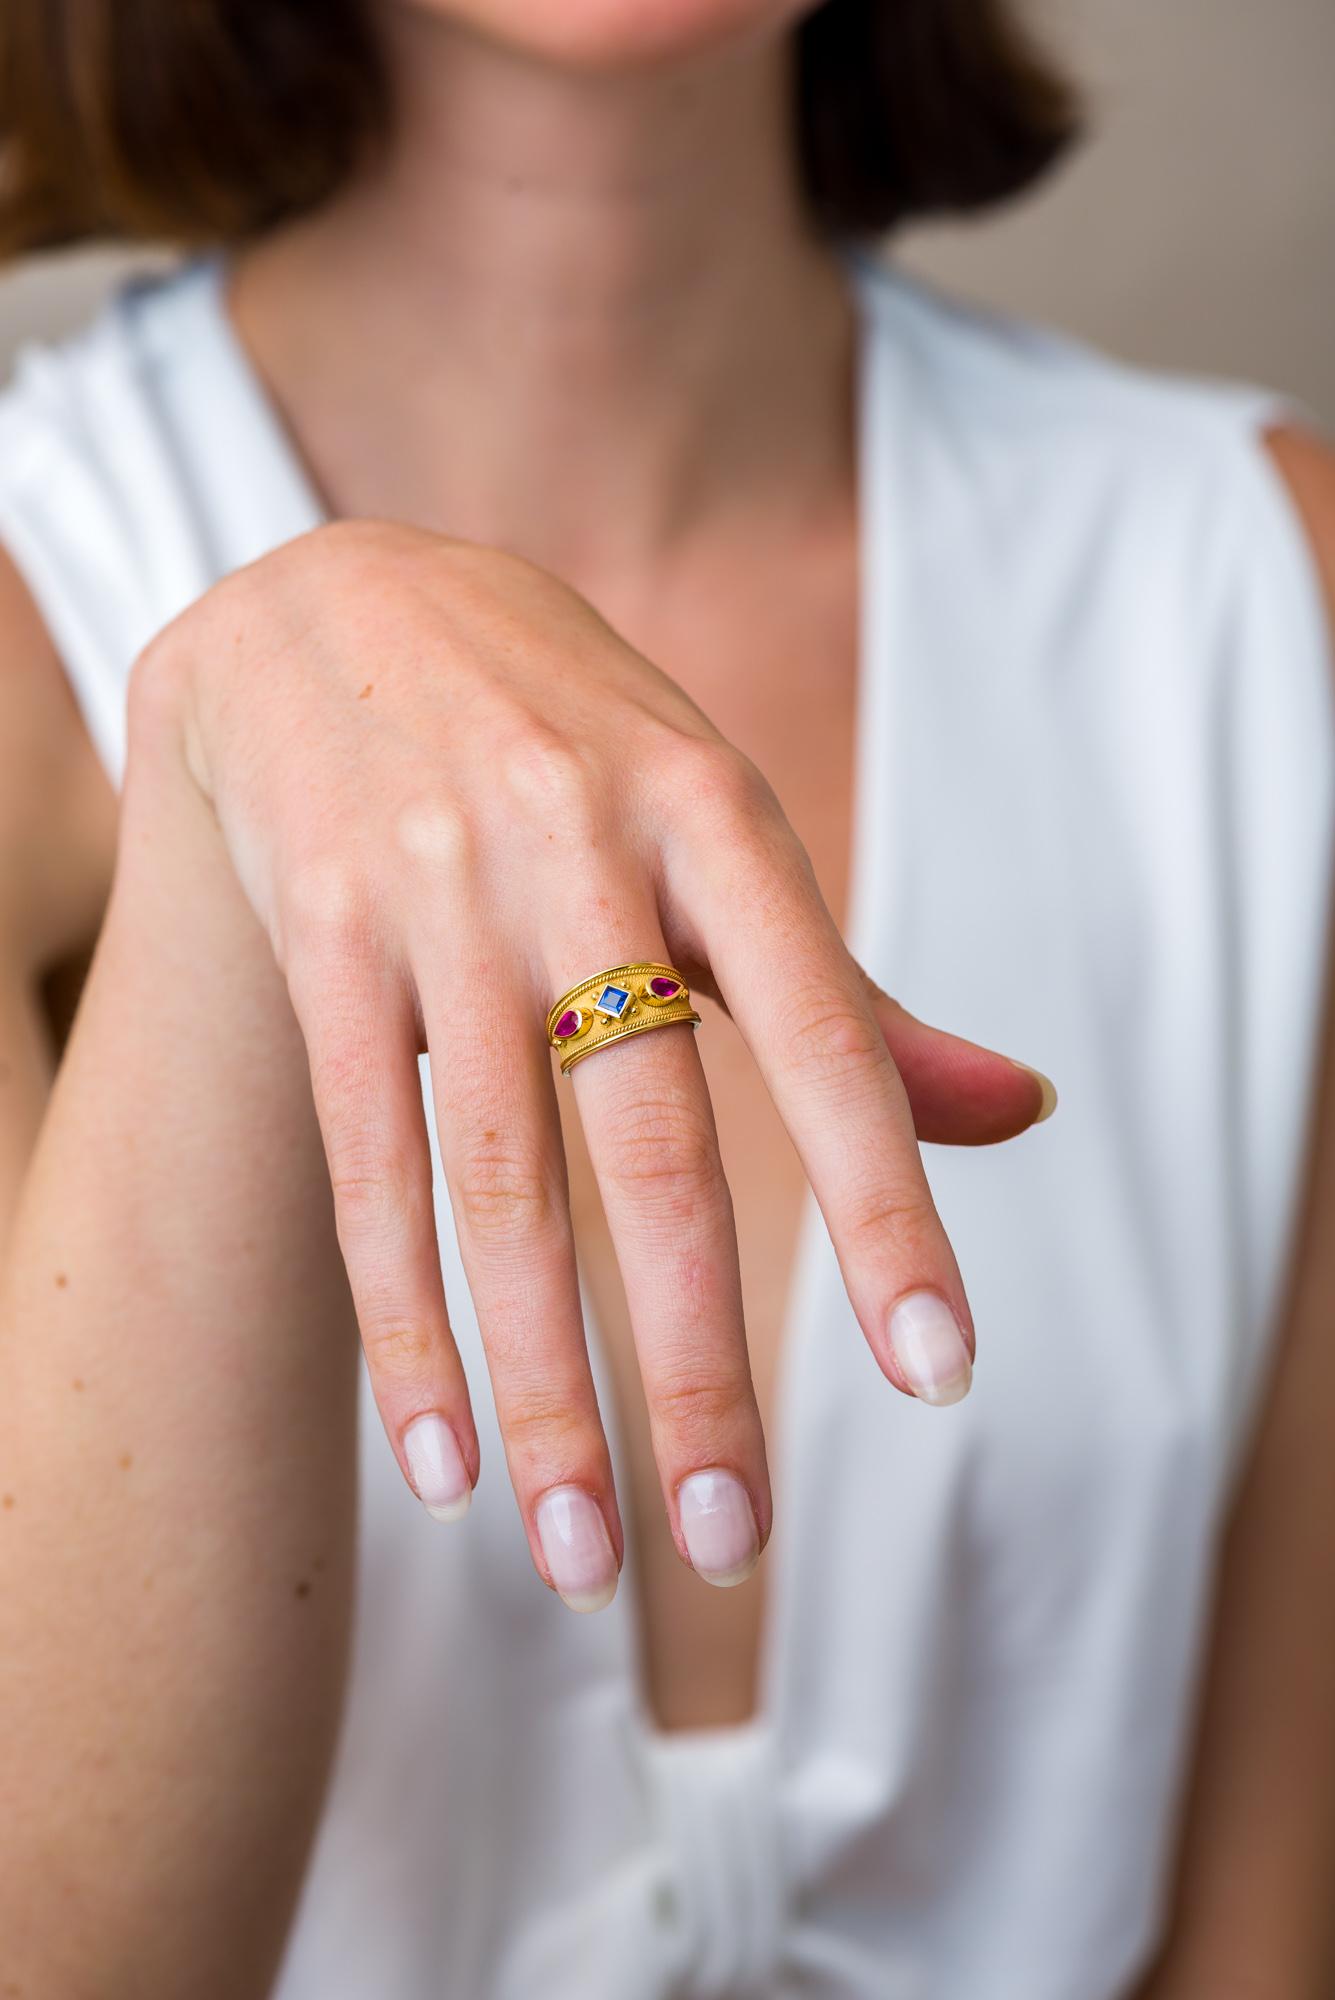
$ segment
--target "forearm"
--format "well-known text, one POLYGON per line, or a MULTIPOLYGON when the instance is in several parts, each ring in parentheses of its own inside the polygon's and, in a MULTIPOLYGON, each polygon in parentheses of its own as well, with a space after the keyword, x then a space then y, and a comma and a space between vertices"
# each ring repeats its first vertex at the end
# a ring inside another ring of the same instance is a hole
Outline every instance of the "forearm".
POLYGON ((1335 1196, 1335 1016, 1332 1010, 1325 1070, 1313 1117, 1313 1168, 1305 1221, 1298 1238, 1287 1319, 1279 1328, 1272 1379, 1224 1541, 1166 1935, 1159 1961, 1135 2000, 1330 2000, 1335 1989, 1335 1667, 1335 1353, 1329 1335, 1335 1312, 1335 1246, 1328 1224, 1335 1196))
POLYGON ((336 1729, 348 1626, 354 1486, 355 1344, 300 1041, 268 945, 236 886, 211 817, 181 776, 169 800, 128 787, 121 867, 104 934, 12 1229, 0 1306, 0 1764, 0 1924, 6 1976, 48 2000, 187 1992, 236 2000, 267 1991, 304 1864, 336 1729))
POLYGON ((1218 1955, 1187 1958, 1174 1951, 1126 1996, 1126 2000, 1331 2000, 1332 1986, 1330 1979, 1315 1974, 1222 1965, 1218 1955))

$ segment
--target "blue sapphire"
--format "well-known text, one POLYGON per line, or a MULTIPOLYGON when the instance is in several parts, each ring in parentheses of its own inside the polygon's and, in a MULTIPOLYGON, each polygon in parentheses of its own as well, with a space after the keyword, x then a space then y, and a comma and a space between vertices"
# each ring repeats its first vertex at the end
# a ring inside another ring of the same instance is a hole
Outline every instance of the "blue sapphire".
POLYGON ((610 984, 605 986, 594 1006, 594 1011, 611 1019, 621 1019, 632 997, 627 989, 610 984))

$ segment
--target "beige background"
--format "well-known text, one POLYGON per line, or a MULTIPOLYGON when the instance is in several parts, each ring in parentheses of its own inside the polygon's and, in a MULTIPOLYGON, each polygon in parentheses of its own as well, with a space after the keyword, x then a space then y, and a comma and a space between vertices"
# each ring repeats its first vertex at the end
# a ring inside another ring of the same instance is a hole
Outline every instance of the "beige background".
MULTIPOLYGON (((1043 194, 982 225, 923 232, 903 246, 904 261, 976 297, 1070 328, 1140 362, 1258 380, 1294 394, 1329 426, 1335 420, 1335 0, 1035 0, 1052 38, 1087 86, 1093 130, 1085 151, 1043 194)), ((18 339, 76 323, 121 265, 116 257, 100 253, 42 263, 0 279, 0 365, 18 339)))

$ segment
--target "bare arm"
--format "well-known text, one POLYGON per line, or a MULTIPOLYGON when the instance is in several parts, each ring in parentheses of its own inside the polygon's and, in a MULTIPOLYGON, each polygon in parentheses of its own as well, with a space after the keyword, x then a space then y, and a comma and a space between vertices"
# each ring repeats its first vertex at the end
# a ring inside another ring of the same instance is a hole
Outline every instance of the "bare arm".
MULTIPOLYGON (((335 1732, 347 1644, 354 1489, 355 1340, 303 1052, 268 944, 240 893, 210 814, 189 782, 165 786, 159 769, 150 787, 132 772, 112 905, 15 1218, 0 1302, 0 1963, 10 1989, 57 2000, 184 1993, 238 2000, 268 1992, 304 1866, 335 1732)), ((23 1170, 52 1068, 30 980, 36 940, 17 918, 2 990, 7 1086, 3 1170, 12 1184, 23 1170)), ((16 695, 6 715, 34 715, 16 695)))
POLYGON ((115 833, 115 801, 79 719, 69 687, 33 606, 11 564, 0 550, 0 1254, 49 1091, 55 1053, 41 998, 42 980, 63 962, 84 953, 100 922, 109 884, 115 833))
MULTIPOLYGON (((1324 1073, 1315 1114, 1307 1209, 1274 1380, 1231 1525, 1221 1572, 1214 1639, 1180 1858, 1172 1927, 1161 1961, 1136 2000, 1329 2000, 1335 1981, 1335 1228, 1335 998, 1332 992, 1324 1073)), ((1299 434, 1281 433, 1273 442, 1274 455, 1302 511, 1326 578, 1335 630, 1335 454, 1299 434)))

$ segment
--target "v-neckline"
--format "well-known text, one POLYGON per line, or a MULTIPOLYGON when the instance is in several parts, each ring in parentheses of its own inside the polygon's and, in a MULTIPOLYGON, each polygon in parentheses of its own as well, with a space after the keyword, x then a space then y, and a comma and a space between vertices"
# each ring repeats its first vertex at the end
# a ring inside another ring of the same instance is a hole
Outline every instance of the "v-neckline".
MULTIPOLYGON (((802 1190, 796 1226, 796 1244, 776 1352, 768 1454, 776 1503, 773 1533, 763 1559, 769 1566, 756 1649, 755 1706, 740 1722, 663 1728, 653 1714, 642 1642, 644 1626, 635 1572, 624 1582, 607 1614, 615 1628, 641 1751, 665 1772, 677 1758, 685 1771, 712 1752, 722 1761, 762 1753, 780 1732, 786 1636, 803 1600, 795 1523, 813 1497, 798 1491, 803 1460, 797 1447, 800 1418, 796 1395, 804 1342, 819 1338, 818 1294, 834 1257, 815 1194, 808 1183, 802 1190)), ((856 250, 846 253, 845 266, 857 320, 854 404, 858 589, 852 799, 849 820, 845 939, 851 953, 865 968, 874 954, 874 925, 879 896, 877 747, 884 735, 882 716, 890 692, 887 679, 884 468, 872 442, 883 430, 878 407, 885 391, 871 288, 878 275, 868 259, 856 250)), ((631 1484, 608 1363, 609 1349, 582 1266, 579 1281, 586 1337, 595 1369, 628 1548, 635 1544, 628 1500, 631 1484)))
POLYGON ((334 517, 321 495, 304 454, 287 423, 276 398, 231 317, 227 295, 231 262, 224 250, 201 254, 194 267, 202 291, 206 325, 214 340, 216 362, 229 379, 229 408, 236 422, 245 426, 246 441, 259 451, 265 472, 278 489, 275 507, 290 522, 293 535, 328 524, 334 517))
MULTIPOLYGON (((833 1256, 815 1194, 807 1184, 800 1199, 793 1261, 776 1354, 769 1458, 777 1505, 756 1654, 756 1701, 752 1714, 738 1723, 663 1729, 652 1712, 642 1649, 643 1625, 634 1570, 600 1621, 627 1681, 628 1705, 645 1754, 661 1764, 711 1750, 726 1758, 772 1738, 780 1721, 785 1636, 803 1595, 795 1566, 800 1541, 792 1526, 815 1497, 801 1494, 796 1393, 802 1343, 818 1337, 818 1292, 833 1256)), ((840 249, 856 321, 853 409, 858 565, 853 771, 846 884, 846 943, 864 967, 874 954, 879 803, 876 765, 887 686, 884 470, 872 444, 883 428, 878 413, 884 386, 872 288, 887 279, 873 257, 854 245, 840 249)), ((210 328, 253 444, 278 488, 277 509, 296 534, 331 519, 294 437, 231 319, 226 296, 228 264, 224 253, 198 259, 210 328)), ((603 1415, 623 1516, 629 1516, 630 1475, 611 1383, 608 1346, 582 1266, 578 1273, 587 1343, 600 1386, 603 1415)))

